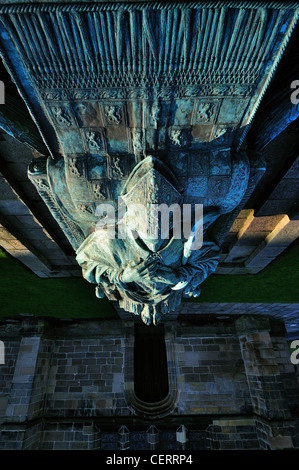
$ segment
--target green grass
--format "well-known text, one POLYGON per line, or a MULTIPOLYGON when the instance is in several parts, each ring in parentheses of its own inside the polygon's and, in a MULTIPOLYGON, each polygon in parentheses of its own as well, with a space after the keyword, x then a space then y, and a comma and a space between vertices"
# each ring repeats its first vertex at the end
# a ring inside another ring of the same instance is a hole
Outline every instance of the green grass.
POLYGON ((0 250, 0 317, 4 317, 11 316, 23 313, 39 316, 49 316, 63 318, 119 318, 108 300, 96 298, 94 286, 90 284, 82 278, 68 278, 42 279, 38 277, 20 263, 0 250))
MULTIPOLYGON (((94 287, 82 278, 70 278, 40 279, 16 260, 0 250, 0 318, 24 313, 39 316, 50 316, 62 318, 117 318, 115 311, 108 300, 95 298, 94 287)), ((229 275, 213 275, 203 283, 201 296, 196 299, 185 300, 189 302, 214 302, 225 303, 234 302, 257 303, 290 303, 299 302, 299 245, 295 245, 290 248, 260 273, 256 275, 233 276, 229 275)))
POLYGON ((199 298, 185 300, 188 302, 215 302, 226 303, 235 302, 239 303, 243 302, 248 303, 295 303, 299 302, 299 244, 292 246, 284 252, 274 261, 258 274, 252 275, 211 275, 202 285, 202 291, 199 298))

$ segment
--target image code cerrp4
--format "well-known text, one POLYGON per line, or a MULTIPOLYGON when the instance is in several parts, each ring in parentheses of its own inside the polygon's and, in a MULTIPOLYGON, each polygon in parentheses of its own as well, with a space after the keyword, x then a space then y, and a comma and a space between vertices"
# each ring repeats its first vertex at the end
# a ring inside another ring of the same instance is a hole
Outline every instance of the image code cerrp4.
POLYGON ((193 462, 192 455, 176 454, 154 454, 148 459, 141 458, 140 456, 136 457, 124 456, 125 457, 113 455, 113 456, 107 458, 106 463, 107 465, 112 464, 122 464, 133 465, 134 468, 138 467, 139 464, 143 462, 149 463, 155 465, 160 465, 187 464, 185 463, 192 464, 193 462))
POLYGON ((182 464, 187 463, 191 464, 193 463, 192 456, 190 455, 185 455, 181 454, 179 455, 175 454, 171 455, 169 454, 163 455, 159 455, 155 454, 151 456, 150 461, 153 464, 157 464, 161 465, 168 464, 182 464))

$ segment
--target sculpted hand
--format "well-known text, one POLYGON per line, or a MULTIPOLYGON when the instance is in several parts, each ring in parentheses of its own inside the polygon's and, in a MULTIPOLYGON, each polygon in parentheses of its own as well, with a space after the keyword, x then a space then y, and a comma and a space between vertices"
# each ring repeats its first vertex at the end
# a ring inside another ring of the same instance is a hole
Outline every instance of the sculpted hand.
POLYGON ((144 278, 152 276, 155 272, 157 268, 157 260, 148 258, 136 264, 131 264, 127 265, 120 275, 120 280, 125 283, 136 282, 143 280, 144 278))
POLYGON ((172 286, 176 285, 177 283, 181 281, 181 277, 178 271, 168 266, 162 265, 160 264, 157 269, 155 278, 158 282, 166 284, 172 286))

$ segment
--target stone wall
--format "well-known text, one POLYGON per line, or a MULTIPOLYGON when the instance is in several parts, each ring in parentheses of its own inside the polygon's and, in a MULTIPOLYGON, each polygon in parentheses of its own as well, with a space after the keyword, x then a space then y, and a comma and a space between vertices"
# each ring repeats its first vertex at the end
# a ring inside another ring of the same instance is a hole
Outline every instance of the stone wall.
POLYGON ((238 337, 231 336, 223 331, 217 335, 217 327, 206 332, 203 328, 197 328, 193 327, 182 328, 176 339, 175 345, 178 371, 178 391, 179 395, 178 408, 179 413, 219 414, 244 413, 251 411, 250 396, 243 362, 238 337))
POLYGON ((100 338, 64 339, 58 339, 55 343, 55 349, 52 356, 52 362, 48 388, 47 411, 48 416, 70 417, 81 416, 109 416, 115 414, 123 415, 127 413, 123 392, 124 386, 124 338, 100 338))
POLYGON ((257 433, 255 421, 252 419, 226 419, 214 420, 212 425, 208 427, 207 431, 209 443, 209 448, 213 450, 255 450, 260 449, 260 444, 257 433))
POLYGON ((0 323, 0 336, 5 345, 5 364, 1 366, 1 392, 0 449, 86 449, 111 450, 120 448, 143 449, 180 449, 181 444, 177 441, 176 430, 185 425, 188 440, 186 446, 191 449, 265 449, 298 448, 299 427, 298 414, 299 385, 291 361, 282 323, 268 317, 234 315, 220 320, 212 316, 197 318, 185 316, 183 321, 169 321, 164 324, 169 380, 169 394, 163 402, 152 404, 141 402, 132 391, 134 335, 134 322, 117 320, 107 322, 58 320, 46 318, 22 317, 0 323), (152 426, 159 417, 157 428, 152 426))

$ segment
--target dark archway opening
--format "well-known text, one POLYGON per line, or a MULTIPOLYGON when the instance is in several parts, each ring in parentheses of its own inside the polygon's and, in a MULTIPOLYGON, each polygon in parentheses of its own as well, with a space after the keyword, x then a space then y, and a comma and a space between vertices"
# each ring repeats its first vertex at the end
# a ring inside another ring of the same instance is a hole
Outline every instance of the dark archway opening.
POLYGON ((166 398, 169 390, 166 348, 164 337, 164 325, 152 326, 148 326, 141 324, 135 324, 135 331, 134 356, 134 390, 138 399, 148 403, 154 403, 162 400, 166 398))

